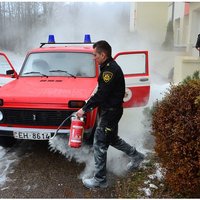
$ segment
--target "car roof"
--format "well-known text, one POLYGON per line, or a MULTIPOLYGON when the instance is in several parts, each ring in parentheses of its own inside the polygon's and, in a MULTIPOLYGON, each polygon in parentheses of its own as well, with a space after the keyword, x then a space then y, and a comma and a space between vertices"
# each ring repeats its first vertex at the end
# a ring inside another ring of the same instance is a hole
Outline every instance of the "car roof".
POLYGON ((44 52, 57 52, 55 51, 62 52, 78 52, 89 53, 93 53, 93 47, 91 46, 50 46, 46 47, 36 48, 29 51, 29 53, 44 52))

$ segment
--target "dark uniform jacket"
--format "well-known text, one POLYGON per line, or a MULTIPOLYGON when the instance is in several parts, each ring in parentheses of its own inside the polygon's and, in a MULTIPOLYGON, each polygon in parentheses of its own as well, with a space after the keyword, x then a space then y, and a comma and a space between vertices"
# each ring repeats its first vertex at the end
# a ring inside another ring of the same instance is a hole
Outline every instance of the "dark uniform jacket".
POLYGON ((200 48, 200 34, 199 34, 197 39, 196 46, 194 47, 199 48, 200 48))
POLYGON ((87 102, 82 109, 83 109, 84 113, 92 110, 96 107, 100 107, 102 109, 110 109, 122 107, 123 100, 125 93, 125 84, 124 75, 120 67, 113 59, 114 58, 109 58, 101 65, 100 66, 100 74, 98 78, 98 88, 96 92, 87 102))

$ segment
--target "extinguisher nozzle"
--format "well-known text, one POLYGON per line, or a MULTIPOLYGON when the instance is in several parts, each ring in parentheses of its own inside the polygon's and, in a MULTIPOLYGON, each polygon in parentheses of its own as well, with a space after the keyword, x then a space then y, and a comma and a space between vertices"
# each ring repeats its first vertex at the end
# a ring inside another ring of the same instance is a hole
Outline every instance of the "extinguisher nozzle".
POLYGON ((77 117, 77 112, 73 112, 71 115, 71 117, 77 117))

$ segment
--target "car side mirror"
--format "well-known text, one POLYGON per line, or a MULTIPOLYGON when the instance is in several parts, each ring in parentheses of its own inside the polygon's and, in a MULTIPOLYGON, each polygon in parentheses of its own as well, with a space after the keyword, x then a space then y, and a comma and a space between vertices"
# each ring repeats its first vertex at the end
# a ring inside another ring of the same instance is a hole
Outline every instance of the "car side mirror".
POLYGON ((13 75, 14 74, 14 70, 7 70, 6 73, 6 75, 13 75))

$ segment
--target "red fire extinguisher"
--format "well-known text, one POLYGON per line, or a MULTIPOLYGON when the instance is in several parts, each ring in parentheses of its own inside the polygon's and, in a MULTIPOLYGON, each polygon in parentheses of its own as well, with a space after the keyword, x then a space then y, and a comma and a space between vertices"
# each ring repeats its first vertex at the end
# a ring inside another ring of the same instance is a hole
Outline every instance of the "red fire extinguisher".
POLYGON ((82 143, 83 134, 84 130, 84 122, 83 118, 78 118, 76 115, 74 118, 74 115, 71 119, 71 123, 70 132, 69 141, 68 145, 73 148, 80 148, 82 143))

